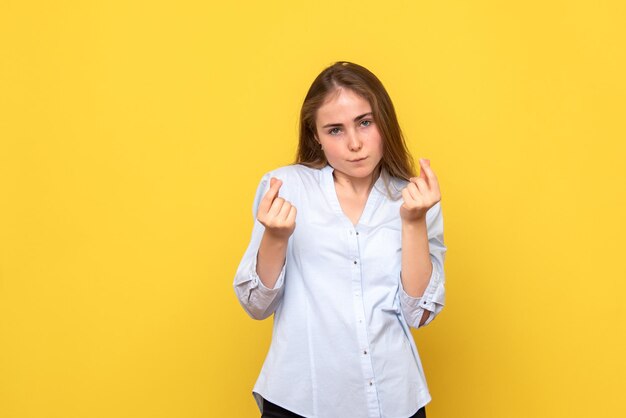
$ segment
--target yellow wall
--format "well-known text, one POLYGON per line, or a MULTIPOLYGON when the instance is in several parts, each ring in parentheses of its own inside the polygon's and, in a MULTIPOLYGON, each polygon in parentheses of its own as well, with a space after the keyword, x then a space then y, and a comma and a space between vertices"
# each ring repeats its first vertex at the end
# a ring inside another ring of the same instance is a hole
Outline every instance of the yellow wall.
POLYGON ((625 265, 626 207, 626 81, 626 8, 623 1, 365 1, 267 2, 145 1, 1 1, 0 6, 0 418, 257 417, 251 392, 271 337, 271 320, 258 322, 248 318, 236 301, 231 282, 250 235, 252 195, 263 172, 291 162, 295 149, 298 108, 316 73, 335 60, 351 60, 372 69, 389 89, 414 156, 429 158, 441 182, 446 231, 447 306, 433 324, 414 332, 434 401, 427 408, 429 418, 626 417, 623 392, 626 387, 625 265))

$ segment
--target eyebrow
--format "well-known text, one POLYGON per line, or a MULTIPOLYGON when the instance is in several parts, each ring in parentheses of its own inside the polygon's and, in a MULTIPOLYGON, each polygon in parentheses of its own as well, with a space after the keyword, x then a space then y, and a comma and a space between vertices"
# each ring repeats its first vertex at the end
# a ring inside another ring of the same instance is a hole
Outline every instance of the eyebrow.
MULTIPOLYGON (((371 116, 373 113, 374 112, 369 112, 364 114, 363 114, 356 117, 354 119, 355 122, 367 116, 371 116)), ((322 127, 322 128, 333 127, 339 127, 344 125, 340 123, 330 123, 332 124, 327 124, 322 127)))

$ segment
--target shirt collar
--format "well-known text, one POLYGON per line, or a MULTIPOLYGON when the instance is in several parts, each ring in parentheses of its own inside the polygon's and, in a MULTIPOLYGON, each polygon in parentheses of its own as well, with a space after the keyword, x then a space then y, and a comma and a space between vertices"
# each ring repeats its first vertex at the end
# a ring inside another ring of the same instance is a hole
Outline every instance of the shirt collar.
MULTIPOLYGON (((334 187, 334 180, 332 174, 335 169, 331 165, 327 163, 326 166, 321 169, 325 181, 328 185, 328 179, 333 180, 333 183, 331 183, 334 187)), ((382 169, 377 179, 374 184, 372 191, 376 190, 378 192, 382 192, 385 188, 382 173, 382 169)))
MULTIPOLYGON (((324 193, 328 201, 335 213, 349 223, 350 227, 354 227, 352 224, 344 213, 338 200, 333 175, 334 167, 328 164, 321 169, 322 175, 322 184, 324 193)), ((381 173, 375 183, 370 192, 358 225, 363 225, 368 223, 372 215, 372 213, 379 201, 383 197, 384 183, 381 170, 381 173)))

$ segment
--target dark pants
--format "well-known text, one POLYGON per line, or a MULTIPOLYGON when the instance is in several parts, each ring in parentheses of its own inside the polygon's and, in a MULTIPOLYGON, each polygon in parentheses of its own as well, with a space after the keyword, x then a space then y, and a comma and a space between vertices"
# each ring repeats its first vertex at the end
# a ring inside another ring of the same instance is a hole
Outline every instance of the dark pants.
MULTIPOLYGON (((264 399, 263 402, 263 413, 261 418, 303 418, 302 416, 298 415, 287 410, 264 399)), ((415 414, 408 418, 426 418, 425 407, 421 407, 415 414)))

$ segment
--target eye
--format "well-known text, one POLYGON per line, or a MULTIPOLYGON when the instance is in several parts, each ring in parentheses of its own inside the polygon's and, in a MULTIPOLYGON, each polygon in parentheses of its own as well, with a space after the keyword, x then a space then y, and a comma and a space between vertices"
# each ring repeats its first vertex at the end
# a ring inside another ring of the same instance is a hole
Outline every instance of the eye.
POLYGON ((331 135, 337 135, 339 133, 340 129, 335 127, 336 128, 332 128, 327 132, 331 135))
POLYGON ((372 123, 372 121, 368 119, 367 119, 360 121, 361 126, 365 126, 366 127, 371 125, 372 123))

